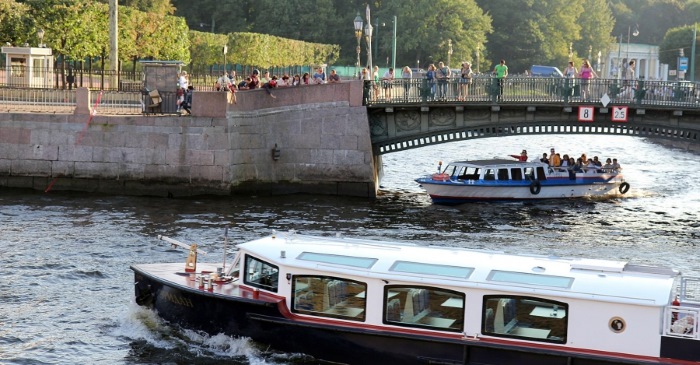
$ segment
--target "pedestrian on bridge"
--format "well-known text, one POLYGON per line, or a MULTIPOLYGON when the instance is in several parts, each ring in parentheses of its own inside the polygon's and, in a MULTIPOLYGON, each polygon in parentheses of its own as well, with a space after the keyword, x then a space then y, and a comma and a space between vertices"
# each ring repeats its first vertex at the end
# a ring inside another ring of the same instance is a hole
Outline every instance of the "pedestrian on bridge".
POLYGON ((508 75, 508 68, 504 59, 501 59, 499 64, 495 66, 493 73, 495 74, 499 87, 499 92, 498 101, 502 101, 505 79, 508 75))

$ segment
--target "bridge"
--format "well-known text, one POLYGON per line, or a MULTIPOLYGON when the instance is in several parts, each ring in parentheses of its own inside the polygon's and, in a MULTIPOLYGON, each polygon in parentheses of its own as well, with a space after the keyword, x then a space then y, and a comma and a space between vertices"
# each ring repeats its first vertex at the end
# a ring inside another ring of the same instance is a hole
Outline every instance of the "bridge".
POLYGON ((673 140, 681 144, 700 144, 700 84, 681 81, 630 81, 611 79, 592 79, 587 86, 578 79, 543 78, 508 78, 501 86, 497 79, 489 77, 473 78, 472 84, 462 84, 453 79, 443 83, 431 83, 424 79, 381 81, 379 85, 364 84, 364 102, 367 107, 373 153, 376 157, 388 153, 461 140, 480 138, 538 134, 612 134, 673 140))

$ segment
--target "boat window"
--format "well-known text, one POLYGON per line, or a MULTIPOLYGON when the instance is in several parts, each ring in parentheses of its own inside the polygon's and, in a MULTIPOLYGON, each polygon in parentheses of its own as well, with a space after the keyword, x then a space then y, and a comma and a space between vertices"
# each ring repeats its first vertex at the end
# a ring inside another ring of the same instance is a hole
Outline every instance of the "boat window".
POLYGON ((534 180, 535 178, 535 172, 533 167, 525 167, 524 170, 524 174, 526 179, 529 180, 534 180))
POLYGON ((383 323, 393 325, 459 332, 463 331, 465 307, 465 297, 463 293, 443 289, 428 287, 406 286, 391 285, 384 288, 384 306, 383 323))
POLYGON ((484 175, 484 180, 495 180, 496 172, 496 170, 494 169, 487 169, 484 175))
POLYGON ((568 304, 561 302, 532 297, 507 296, 499 295, 484 296, 482 319, 482 334, 503 337, 517 338, 538 341, 558 343, 566 343, 568 328, 568 304))
POLYGON ((479 180, 480 168, 472 167, 465 167, 460 173, 458 176, 458 179, 467 180, 479 180))
POLYGON ((292 305, 292 312, 317 316, 337 318, 356 321, 364 321, 366 306, 366 283, 339 278, 322 276, 312 276, 301 275, 293 277, 292 290, 293 294, 292 305))
POLYGON ((522 174, 522 170, 519 168, 511 168, 511 179, 515 181, 520 181, 523 179, 522 174))
POLYGON ((469 277, 475 268, 444 265, 420 263, 404 261, 396 261, 388 271, 411 273, 416 274, 420 274, 452 277, 466 279, 469 277))
POLYGON ((307 252, 303 252, 296 258, 300 260, 311 261, 348 266, 362 268, 371 268, 378 259, 374 258, 370 258, 349 256, 326 254, 307 252))
POLYGON ((269 291, 276 292, 278 291, 279 273, 278 267, 249 255, 246 255, 245 266, 246 273, 244 279, 244 283, 248 285, 269 291))
POLYGON ((508 171, 507 167, 502 169, 498 169, 498 180, 509 180, 508 171))
POLYGON ((520 284, 524 284, 540 286, 563 288, 570 288, 574 279, 570 277, 557 276, 536 274, 517 272, 493 270, 488 275, 487 280, 492 281, 504 282, 520 284))
POLYGON ((545 172, 544 167, 537 167, 537 179, 540 180, 546 180, 546 176, 545 172))

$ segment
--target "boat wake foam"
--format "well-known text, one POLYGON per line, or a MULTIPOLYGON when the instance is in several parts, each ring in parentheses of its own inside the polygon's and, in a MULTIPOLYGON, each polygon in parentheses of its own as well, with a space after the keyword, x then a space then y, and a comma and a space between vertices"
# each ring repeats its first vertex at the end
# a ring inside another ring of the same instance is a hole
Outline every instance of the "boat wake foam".
POLYGON ((113 336, 128 340, 131 344, 132 349, 130 357, 137 356, 142 352, 148 352, 153 356, 153 352, 162 352, 159 357, 163 360, 176 358, 207 362, 218 359, 237 360, 242 364, 261 365, 282 364, 287 363, 296 355, 267 353, 256 348, 256 344, 248 338, 239 338, 221 334, 211 336, 205 333, 182 328, 167 322, 160 318, 155 311, 139 306, 135 302, 131 302, 125 316, 117 320, 116 327, 110 332, 113 336))

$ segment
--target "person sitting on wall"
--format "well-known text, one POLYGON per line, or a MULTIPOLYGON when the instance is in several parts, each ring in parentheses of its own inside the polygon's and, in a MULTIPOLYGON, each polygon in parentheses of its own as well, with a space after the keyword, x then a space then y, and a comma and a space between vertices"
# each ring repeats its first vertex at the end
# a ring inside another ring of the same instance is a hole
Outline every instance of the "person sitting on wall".
POLYGON ((330 71, 332 72, 331 73, 329 77, 329 82, 332 83, 336 83, 340 82, 340 77, 337 73, 335 69, 334 69, 330 71))
POLYGON ((267 93, 269 95, 273 98, 276 98, 276 96, 272 94, 271 89, 277 87, 277 83, 278 77, 274 74, 271 79, 267 82, 263 84, 263 87, 267 93))

